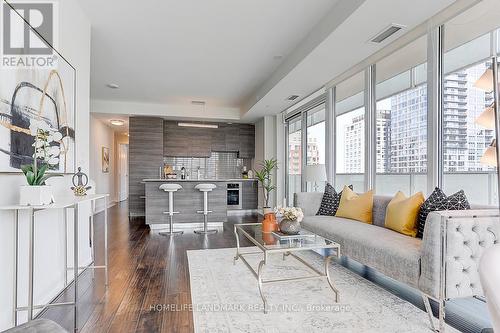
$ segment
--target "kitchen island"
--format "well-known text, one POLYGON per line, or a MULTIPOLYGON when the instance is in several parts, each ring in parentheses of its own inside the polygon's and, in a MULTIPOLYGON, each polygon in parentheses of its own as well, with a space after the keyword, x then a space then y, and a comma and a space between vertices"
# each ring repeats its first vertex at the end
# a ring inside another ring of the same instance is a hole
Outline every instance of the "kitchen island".
POLYGON ((196 189, 195 186, 201 183, 210 183, 214 184, 218 187, 208 194, 208 208, 213 212, 208 215, 208 222, 212 224, 219 224, 227 221, 228 208, 227 195, 227 185, 237 183, 241 184, 241 205, 240 210, 257 210, 257 181, 254 179, 209 179, 203 180, 181 179, 143 179, 145 186, 145 209, 146 223, 153 228, 168 224, 168 215, 163 213, 168 210, 168 193, 159 189, 160 185, 166 183, 179 183, 183 188, 174 193, 174 210, 180 214, 174 214, 174 224, 192 224, 194 226, 203 224, 203 215, 196 212, 203 209, 203 193, 196 189))

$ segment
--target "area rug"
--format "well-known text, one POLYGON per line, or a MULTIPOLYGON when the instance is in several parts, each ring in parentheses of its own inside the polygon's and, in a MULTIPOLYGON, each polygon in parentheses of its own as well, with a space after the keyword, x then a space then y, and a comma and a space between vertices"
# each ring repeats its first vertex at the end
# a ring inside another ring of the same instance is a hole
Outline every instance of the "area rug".
MULTIPOLYGON (((188 251, 193 316, 196 333, 221 332, 275 333, 282 332, 312 333, 351 332, 432 332, 425 312, 343 267, 332 262, 330 272, 335 285, 340 292, 341 301, 335 304, 334 293, 324 278, 264 285, 264 293, 269 303, 269 312, 264 315, 262 302, 258 288, 257 280, 241 260, 232 265, 236 249, 213 249, 188 251)), ((290 256, 283 262, 281 254, 270 255, 269 262, 264 269, 264 279, 286 278, 313 274, 309 269, 290 256)), ((324 263, 323 258, 317 253, 311 251, 300 253, 301 257, 321 271, 324 263)), ((262 255, 252 255, 245 257, 256 270, 262 255)), ((255 252, 256 249, 246 248, 241 252, 255 252)), ((446 332, 459 332, 449 327, 446 332)))

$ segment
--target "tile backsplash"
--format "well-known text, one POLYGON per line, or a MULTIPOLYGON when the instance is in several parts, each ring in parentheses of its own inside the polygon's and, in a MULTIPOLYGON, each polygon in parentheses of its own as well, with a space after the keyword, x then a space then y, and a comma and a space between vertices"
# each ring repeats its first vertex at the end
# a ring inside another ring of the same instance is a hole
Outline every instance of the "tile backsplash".
POLYGON ((180 171, 183 166, 185 168, 190 179, 196 179, 198 167, 200 170, 202 180, 203 179, 241 178, 241 174, 244 166, 249 170, 252 165, 252 160, 239 158, 237 153, 233 152, 212 152, 210 158, 182 157, 164 157, 164 163, 173 167, 176 173, 180 176, 180 171))

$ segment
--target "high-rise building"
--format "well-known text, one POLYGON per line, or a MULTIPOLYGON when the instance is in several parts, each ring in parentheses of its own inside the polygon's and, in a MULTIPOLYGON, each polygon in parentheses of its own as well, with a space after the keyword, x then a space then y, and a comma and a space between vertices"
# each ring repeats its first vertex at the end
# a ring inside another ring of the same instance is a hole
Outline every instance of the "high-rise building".
MULTIPOLYGON (((351 122, 345 126, 345 135, 344 139, 345 144, 344 157, 345 169, 347 173, 363 173, 364 163, 364 152, 363 148, 364 144, 364 129, 365 127, 364 114, 363 114, 353 118, 351 122)), ((383 171, 387 171, 389 164, 389 154, 390 134, 391 114, 390 110, 377 110, 376 129, 377 155, 377 169, 379 172, 383 171)))
MULTIPOLYGON (((289 136, 289 174, 294 175, 301 175, 302 160, 302 156, 301 133, 297 132, 289 136)), ((308 138, 307 151, 307 165, 313 165, 319 163, 320 153, 319 146, 316 138, 308 138)))
MULTIPOLYGON (((482 111, 493 102, 492 95, 474 87, 474 83, 484 72, 490 63, 483 63, 454 72, 445 76, 443 96, 444 107, 443 112, 443 150, 444 172, 453 172, 486 171, 490 168, 480 163, 480 158, 494 137, 494 133, 476 124, 475 121, 482 111)), ((421 85, 412 89, 404 91, 390 97, 390 110, 377 110, 377 172, 404 173, 426 173, 427 166, 427 85, 421 85)), ((345 169, 347 173, 363 173, 364 159, 361 147, 364 135, 364 116, 353 117, 351 124, 346 125, 345 138, 345 169)))

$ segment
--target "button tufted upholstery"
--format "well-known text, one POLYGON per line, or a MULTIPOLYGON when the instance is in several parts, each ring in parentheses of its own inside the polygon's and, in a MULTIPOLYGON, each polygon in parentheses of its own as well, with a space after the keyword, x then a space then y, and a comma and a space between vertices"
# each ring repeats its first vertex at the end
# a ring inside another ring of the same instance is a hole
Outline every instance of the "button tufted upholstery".
POLYGON ((500 291, 498 287, 498 283, 500 280, 500 245, 497 245, 485 251, 485 252, 481 259, 479 270, 482 283, 493 325, 494 332, 500 332, 500 291))
POLYGON ((421 256, 421 275, 418 287, 425 293, 439 299, 439 288, 441 261, 440 255, 441 251, 441 229, 443 226, 446 236, 446 266, 445 299, 467 297, 476 295, 481 296, 483 295, 478 273, 479 261, 484 251, 494 245, 500 239, 500 226, 499 217, 490 217, 498 212, 494 210, 471 210, 467 211, 450 211, 434 212, 429 215, 425 226, 421 256))

